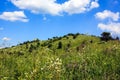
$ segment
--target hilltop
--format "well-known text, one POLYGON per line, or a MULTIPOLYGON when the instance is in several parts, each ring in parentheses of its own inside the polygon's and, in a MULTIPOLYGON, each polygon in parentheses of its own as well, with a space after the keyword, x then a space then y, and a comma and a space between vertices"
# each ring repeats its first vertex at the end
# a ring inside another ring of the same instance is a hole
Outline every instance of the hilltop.
POLYGON ((78 34, 80 33, 74 34, 70 33, 61 37, 54 37, 50 39, 41 41, 42 40, 37 39, 32 41, 27 41, 16 46, 13 46, 9 48, 0 49, 0 75, 0 79, 5 80, 24 80, 22 79, 31 80, 119 80, 120 78, 120 41, 118 40, 111 40, 105 41, 98 37, 92 35, 78 34))

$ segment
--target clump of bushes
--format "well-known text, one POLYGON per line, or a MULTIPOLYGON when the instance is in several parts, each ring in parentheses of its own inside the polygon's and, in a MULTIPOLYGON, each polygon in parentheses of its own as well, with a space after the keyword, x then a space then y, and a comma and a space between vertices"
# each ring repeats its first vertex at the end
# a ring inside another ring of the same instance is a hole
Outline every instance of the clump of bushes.
POLYGON ((103 32, 101 35, 100 39, 103 41, 107 41, 106 42, 110 40, 114 40, 113 39, 110 33, 108 32, 103 32))
POLYGON ((61 40, 58 44, 58 45, 57 49, 61 49, 62 47, 62 43, 61 40))

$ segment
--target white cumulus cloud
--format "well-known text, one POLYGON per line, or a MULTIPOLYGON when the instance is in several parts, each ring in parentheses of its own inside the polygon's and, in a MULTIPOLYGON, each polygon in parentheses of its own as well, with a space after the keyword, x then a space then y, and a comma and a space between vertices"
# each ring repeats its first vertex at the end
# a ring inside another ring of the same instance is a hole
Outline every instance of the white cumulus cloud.
POLYGON ((65 12, 69 14, 74 14, 83 13, 83 12, 91 10, 91 9, 99 7, 98 0, 68 0, 65 2, 61 4, 57 3, 57 0, 11 0, 12 3, 16 6, 21 9, 25 9, 29 10, 34 13, 48 14, 55 15, 61 15, 61 13, 65 12))
POLYGON ((17 21, 28 22, 28 20, 26 16, 23 11, 16 11, 12 12, 4 12, 0 15, 0 19, 11 21, 14 22, 12 21, 17 21))
POLYGON ((100 23, 98 24, 98 28, 99 28, 104 31, 108 31, 114 34, 120 34, 120 23, 111 22, 111 23, 106 24, 100 23))
POLYGON ((10 41, 11 39, 7 37, 3 37, 2 40, 5 41, 10 41))
POLYGON ((120 13, 118 12, 114 13, 114 12, 107 10, 105 10, 102 12, 95 13, 97 14, 95 15, 97 18, 102 20, 107 19, 112 19, 114 21, 118 21, 120 17, 119 18, 120 13))
POLYGON ((97 1, 87 0, 70 0, 68 1, 63 4, 62 5, 63 11, 69 13, 69 14, 82 13, 86 11, 88 11, 94 8, 100 7, 99 6, 99 5, 97 1))
POLYGON ((93 1, 95 2, 91 2, 91 8, 90 6, 91 9, 99 7, 99 5, 97 1, 93 1))
POLYGON ((107 31, 112 33, 113 34, 120 34, 120 23, 118 22, 120 17, 120 13, 118 12, 114 13, 114 12, 107 10, 102 11, 104 12, 100 12, 96 13, 95 17, 96 15, 96 18, 103 20, 107 19, 109 21, 101 23, 98 24, 98 28, 102 30, 103 31, 107 31))
POLYGON ((61 10, 61 5, 56 3, 56 0, 11 0, 12 3, 21 9, 25 9, 29 10, 34 13, 44 13, 44 14, 48 13, 54 15, 58 15, 61 10))

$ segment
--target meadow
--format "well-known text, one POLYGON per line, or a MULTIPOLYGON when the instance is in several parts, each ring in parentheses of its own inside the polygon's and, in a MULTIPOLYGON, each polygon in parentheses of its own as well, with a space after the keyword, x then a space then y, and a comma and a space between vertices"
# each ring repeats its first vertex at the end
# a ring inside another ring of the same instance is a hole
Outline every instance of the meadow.
POLYGON ((36 39, 32 41, 27 41, 23 43, 21 43, 16 46, 14 46, 7 48, 0 49, 0 80, 120 80, 120 42, 119 40, 115 40, 103 41, 99 37, 91 35, 80 34, 76 33, 78 34, 71 34, 65 35, 61 37, 56 37, 50 38, 47 40, 42 40, 36 39))

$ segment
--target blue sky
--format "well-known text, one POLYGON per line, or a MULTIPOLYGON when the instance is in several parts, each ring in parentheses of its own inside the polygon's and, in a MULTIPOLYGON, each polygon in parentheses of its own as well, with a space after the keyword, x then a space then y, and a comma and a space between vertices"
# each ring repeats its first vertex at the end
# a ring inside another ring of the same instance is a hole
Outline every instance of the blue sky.
POLYGON ((97 36, 101 34, 101 32, 105 31, 109 31, 110 32, 114 35, 120 35, 120 0, 0 0, 0 44, 4 43, 2 42, 7 42, 11 44, 12 45, 20 43, 18 42, 23 42, 29 40, 33 40, 37 38, 38 38, 41 40, 45 40, 52 37, 57 36, 62 36, 69 33, 78 33, 76 32, 93 35, 97 35, 97 36))

